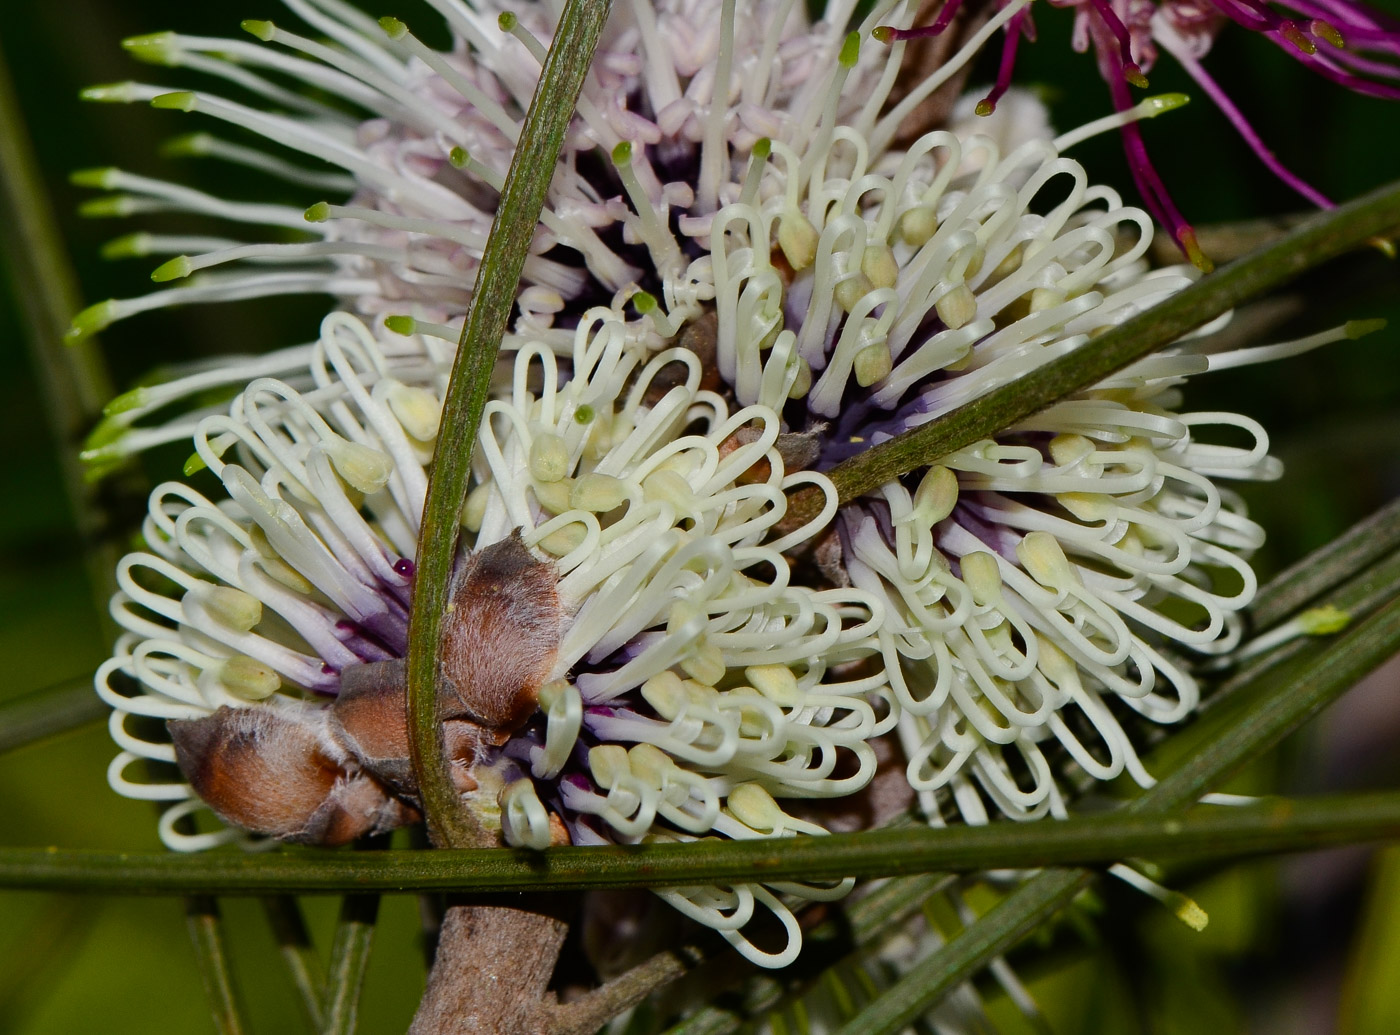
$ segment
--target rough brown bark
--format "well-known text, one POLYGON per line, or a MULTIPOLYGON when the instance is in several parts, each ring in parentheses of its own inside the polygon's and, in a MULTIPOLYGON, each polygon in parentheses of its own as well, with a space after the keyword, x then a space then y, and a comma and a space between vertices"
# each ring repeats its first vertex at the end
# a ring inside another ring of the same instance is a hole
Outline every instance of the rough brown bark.
POLYGON ((566 924, 547 907, 538 911, 524 904, 510 906, 472 902, 449 907, 440 932, 437 955, 423 999, 408 1035, 540 1035, 550 1029, 549 1016, 554 1007, 554 997, 547 989, 568 929, 566 924))

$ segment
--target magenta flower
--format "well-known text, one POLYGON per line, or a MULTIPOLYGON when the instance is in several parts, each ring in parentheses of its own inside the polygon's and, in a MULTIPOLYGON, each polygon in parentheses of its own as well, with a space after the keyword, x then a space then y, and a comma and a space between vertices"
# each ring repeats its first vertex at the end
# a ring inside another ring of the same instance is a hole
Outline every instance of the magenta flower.
MULTIPOLYGON (((1221 110, 1268 170, 1314 205, 1330 209, 1332 202, 1280 162, 1232 100, 1201 64, 1220 31, 1231 22, 1263 35, 1311 70, 1358 93, 1389 99, 1400 99, 1400 22, 1355 0, 1291 0, 1269 3, 1253 0, 1049 0, 1053 6, 1075 8, 1074 48, 1082 53, 1092 47, 1116 109, 1122 113, 1135 105, 1129 86, 1144 87, 1161 48, 1174 57, 1221 110)), ((1172 200, 1148 156, 1139 125, 1131 121, 1120 128, 1131 172, 1146 209, 1170 232, 1187 257, 1206 272, 1213 266, 1197 245, 1195 234, 1172 200)), ((997 80, 977 109, 979 115, 989 115, 1010 84, 1021 37, 1035 41, 1035 28, 1028 3, 1006 23, 997 80)), ((931 25, 904 30, 882 27, 876 37, 888 42, 938 35, 952 23, 964 0, 946 0, 931 25)))

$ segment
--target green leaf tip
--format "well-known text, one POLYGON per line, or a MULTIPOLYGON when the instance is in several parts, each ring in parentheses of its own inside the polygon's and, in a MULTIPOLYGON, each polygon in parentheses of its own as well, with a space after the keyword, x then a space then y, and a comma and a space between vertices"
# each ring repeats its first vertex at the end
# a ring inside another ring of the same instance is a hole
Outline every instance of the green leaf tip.
POLYGON ((1351 613, 1331 604, 1303 611, 1297 619, 1300 628, 1308 635, 1318 636, 1335 634, 1345 628, 1351 621, 1351 613))
POLYGON ((160 147, 159 152, 161 156, 166 158, 200 156, 210 153, 214 139, 210 134, 203 132, 196 132, 176 136, 164 142, 160 147))
POLYGON ((413 317, 405 315, 392 315, 385 317, 383 323, 387 329, 394 333, 406 336, 414 334, 416 330, 416 321, 413 317))
POLYGON ((112 189, 113 181, 119 170, 113 167, 100 167, 73 171, 69 176, 69 182, 76 186, 103 189, 112 189))
POLYGON ((276 27, 274 23, 268 20, 246 19, 240 23, 240 28, 264 42, 271 42, 276 34, 276 27))
MULTIPOLYGON (((144 387, 136 387, 118 395, 109 401, 103 408, 104 417, 113 417, 144 406, 149 396, 149 389, 144 387)), ((106 443, 94 441, 105 422, 100 422, 89 437, 85 444, 89 448, 106 443)))
POLYGON ((397 18, 389 16, 379 18, 378 24, 389 39, 398 41, 408 34, 408 27, 404 22, 397 18))
POLYGON ((80 204, 78 211, 79 215, 85 218, 110 218, 127 216, 135 212, 135 199, 128 195, 116 194, 87 200, 80 204))
POLYGON ((850 32, 846 36, 838 57, 838 62, 847 69, 853 68, 858 61, 860 46, 859 32, 850 32))
POLYGON ((1138 104, 1144 118, 1151 118, 1187 105, 1190 101, 1190 95, 1180 92, 1170 92, 1146 98, 1138 104))
POLYGON ((120 82, 105 84, 98 84, 80 89, 79 96, 80 100, 102 103, 132 103, 141 99, 135 82, 129 80, 120 82))
POLYGON ((85 308, 73 317, 71 324, 64 336, 65 342, 72 344, 106 328, 117 318, 115 299, 108 299, 85 308))
POLYGON ((151 273, 151 278, 154 282, 161 283, 188 277, 193 270, 193 265, 189 256, 183 255, 171 259, 158 267, 151 273))
POLYGON ((470 155, 465 149, 459 146, 454 146, 449 153, 449 161, 455 168, 460 169, 465 168, 470 162, 470 155))
POLYGON ((586 425, 592 422, 595 418, 596 414, 594 409, 591 405, 583 404, 577 407, 574 413, 574 420, 581 425, 586 425))
POLYGON ((144 231, 124 235, 107 242, 102 247, 100 253, 104 259, 113 260, 144 256, 150 254, 151 235, 144 231))
POLYGON ((506 32, 512 32, 518 23, 518 18, 513 12, 505 11, 498 16, 498 25, 501 31, 506 32))
POLYGON ((658 307, 657 299, 651 293, 644 291, 639 291, 633 295, 631 300, 636 311, 640 314, 645 315, 655 311, 658 307))
POLYGON ((323 201, 314 204, 305 210, 304 219, 308 222, 317 223, 326 221, 330 215, 330 206, 328 202, 323 201))
POLYGON ((1383 329, 1387 326, 1387 321, 1383 318, 1348 321, 1345 325, 1345 333, 1349 339, 1354 340, 1383 329))
POLYGON ((122 402, 129 393, 125 393, 111 401, 103 413, 108 414, 98 421, 84 441, 80 457, 85 463, 110 457, 114 451, 110 448, 125 435, 131 422, 127 419, 119 419, 119 413, 124 412, 139 404, 128 405, 122 402), (123 405, 124 410, 113 413, 106 413, 110 408, 119 404, 123 405))
POLYGON ((767 137, 763 137, 754 142, 751 154, 755 159, 764 160, 770 156, 772 144, 771 139, 767 137))
POLYGON ((177 64, 181 53, 179 47, 177 34, 173 30, 134 36, 122 40, 121 45, 134 59, 145 63, 172 66, 177 64))
POLYGON ((177 91, 157 96, 150 101, 151 107, 159 109, 170 109, 190 112, 195 109, 197 102, 197 95, 191 91, 177 91))
POLYGON ((185 462, 182 469, 183 475, 188 478, 207 468, 207 464, 202 456, 197 452, 192 454, 185 462))
POLYGON ((614 164, 618 166, 629 165, 632 159, 632 142, 624 140, 619 142, 612 150, 611 157, 614 164))

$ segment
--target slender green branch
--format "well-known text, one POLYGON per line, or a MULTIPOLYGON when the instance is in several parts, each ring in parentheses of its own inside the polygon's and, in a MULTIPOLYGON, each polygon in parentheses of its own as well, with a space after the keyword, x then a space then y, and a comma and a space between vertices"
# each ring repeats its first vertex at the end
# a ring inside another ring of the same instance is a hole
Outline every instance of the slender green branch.
MULTIPOLYGON (((938 829, 914 826, 824 837, 550 849, 542 853, 506 849, 252 855, 213 853, 196 857, 83 850, 0 848, 0 886, 134 894, 216 893, 223 895, 439 890, 462 893, 674 886, 742 881, 809 880, 1108 862, 1130 856, 1215 857, 1289 850, 1400 836, 1400 792, 1279 801, 1227 810, 1205 808, 1167 817, 1126 812, 1040 824, 995 823, 988 826, 938 829)), ((1212 753, 1204 773, 1218 775, 1222 749, 1238 753, 1262 734, 1253 728, 1212 753)), ((1163 780, 1178 809, 1196 793, 1198 778, 1193 774, 1190 794, 1177 790, 1184 775, 1163 780)), ((1284 720, 1260 716, 1271 732, 1284 720)))
POLYGON ((480 843, 480 833, 461 805, 448 774, 436 701, 437 651, 462 512, 469 486, 470 463, 497 353, 515 297, 520 276, 574 108, 612 0, 571 0, 565 4, 502 189, 498 210, 486 244, 445 401, 441 433, 436 447, 419 540, 418 569, 412 599, 408 661, 408 714, 413 763, 431 835, 438 846, 461 847, 480 843))
MULTIPOLYGON (((324 1035, 353 1035, 356 1027, 360 995, 367 969, 380 901, 379 895, 349 895, 343 901, 331 953, 331 959, 326 983, 324 1020, 321 1030, 324 1035)), ((369 858, 365 853, 355 853, 356 858, 369 858)))
MULTIPOLYGON (((1312 645, 1303 665, 1295 667, 1280 680, 1270 680, 1256 707, 1247 710, 1241 722, 1225 724, 1218 736, 1124 810, 1134 815, 1156 815, 1185 806, 1250 758, 1272 746, 1400 648, 1400 602, 1393 601, 1359 625, 1331 639, 1312 645)), ((928 957, 843 1028, 838 1035, 893 1035, 933 1007, 950 991, 1016 943, 1066 904, 1093 879, 1092 870, 1055 868, 1033 878, 928 957)))
POLYGON ((1249 299, 1292 280, 1305 271, 1361 245, 1372 238, 1400 225, 1400 182, 1396 182, 1307 221, 1275 243, 1216 272, 1077 349, 925 425, 866 450, 828 472, 843 502, 859 497, 900 476, 1005 430, 1059 399, 1090 387, 1114 372, 1249 299))
POLYGON ((320 1032, 324 1021, 324 1003, 325 979, 324 968, 312 942, 297 900, 290 896, 277 895, 264 897, 262 901, 264 910, 288 970, 299 993, 310 1031, 320 1032))
POLYGON ((243 1018, 243 1011, 231 975, 218 905, 212 898, 196 895, 189 898, 186 903, 187 924, 201 976, 213 1013, 216 1030, 220 1035, 243 1035, 248 1030, 243 1018))
POLYGON ((109 708, 94 694, 91 676, 84 676, 32 692, 0 703, 0 753, 16 749, 43 739, 99 720, 107 714, 109 708))

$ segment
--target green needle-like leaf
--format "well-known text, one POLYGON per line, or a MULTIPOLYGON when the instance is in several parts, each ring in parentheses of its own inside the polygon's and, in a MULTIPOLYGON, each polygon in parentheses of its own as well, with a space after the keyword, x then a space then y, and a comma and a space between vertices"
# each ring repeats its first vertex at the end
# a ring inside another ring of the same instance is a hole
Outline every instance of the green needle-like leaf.
MULTIPOLYGON (((845 876, 870 877, 938 872, 1112 862, 1125 857, 1218 857, 1400 837, 1400 792, 1371 794, 1275 801, 1231 809, 1207 807, 1166 815, 1139 806, 1107 815, 1035 824, 996 823, 986 826, 937 829, 915 826, 819 837, 547 849, 543 852, 504 849, 362 852, 286 852, 273 855, 213 853, 197 856, 80 850, 0 848, 0 886, 137 894, 214 893, 225 895, 390 891, 513 892, 786 880, 821 881, 845 876)), ((1195 797, 1200 779, 1225 771, 1266 735, 1275 735, 1293 712, 1286 701, 1275 709, 1284 717, 1260 717, 1260 726, 1213 747, 1205 766, 1163 780, 1176 810, 1195 797)), ((1368 622, 1353 637, 1340 637, 1334 647, 1369 659, 1379 634, 1368 622)), ((1393 605, 1381 627, 1400 640, 1400 605, 1393 605)), ((1311 701, 1327 691, 1310 690, 1311 701)))
POLYGON ((324 1035, 355 1035, 360 995, 368 965, 380 900, 378 895, 351 895, 346 897, 342 905, 332 949, 326 984, 324 1022, 321 1030, 324 1035))
POLYGON ((211 898, 196 894, 186 901, 187 924, 199 970, 212 1011, 216 1031, 221 1035, 244 1035, 248 1030, 230 970, 221 917, 217 903, 211 898))
POLYGON ((95 695, 91 676, 84 676, 35 691, 0 703, 0 753, 16 749, 68 730, 77 728, 105 717, 110 709, 95 695))

